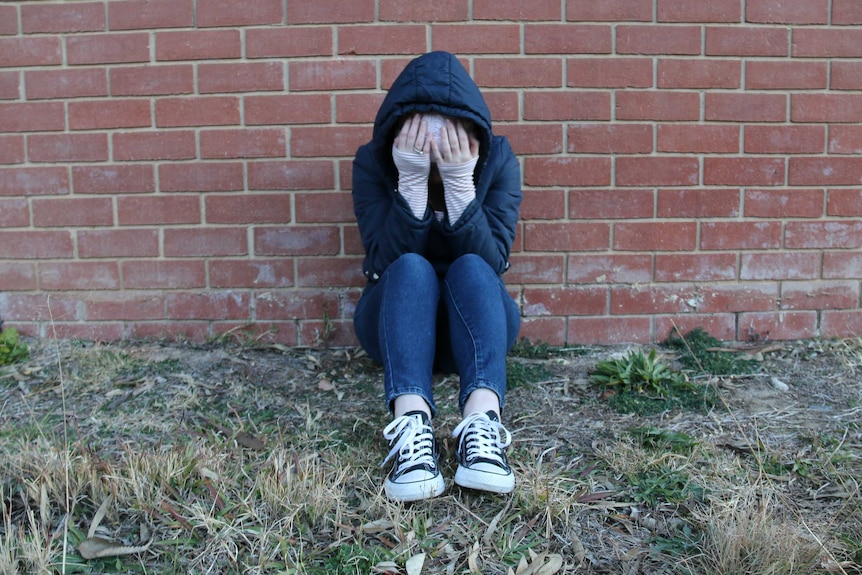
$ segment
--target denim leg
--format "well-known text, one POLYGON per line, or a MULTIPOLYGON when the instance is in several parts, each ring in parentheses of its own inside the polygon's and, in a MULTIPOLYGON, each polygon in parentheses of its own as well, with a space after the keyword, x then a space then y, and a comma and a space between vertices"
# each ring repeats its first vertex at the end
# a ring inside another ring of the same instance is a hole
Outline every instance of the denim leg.
POLYGON ((504 405, 506 386, 506 354, 515 342, 520 326, 520 313, 517 305, 508 293, 502 280, 482 258, 470 254, 458 258, 449 268, 444 283, 444 296, 447 307, 451 352, 460 377, 459 405, 462 410, 467 398, 476 388, 488 388, 496 393, 500 401, 501 411, 504 405))
POLYGON ((388 267, 376 284, 369 285, 361 296, 354 314, 354 324, 357 337, 369 356, 383 366, 385 397, 391 412, 396 396, 406 394, 418 394, 430 405, 433 416, 436 412, 432 391, 432 369, 436 348, 436 322, 440 293, 439 280, 431 264, 422 256, 410 253, 402 256, 388 267))

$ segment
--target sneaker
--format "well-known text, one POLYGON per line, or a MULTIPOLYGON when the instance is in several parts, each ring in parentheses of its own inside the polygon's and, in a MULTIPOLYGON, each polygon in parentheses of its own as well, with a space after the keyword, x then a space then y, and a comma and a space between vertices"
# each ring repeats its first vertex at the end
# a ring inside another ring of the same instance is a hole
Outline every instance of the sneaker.
POLYGON ((455 477, 455 483, 463 487, 497 493, 511 493, 514 489, 515 479, 503 449, 511 444, 511 434, 500 422, 496 413, 492 410, 485 413, 476 412, 467 416, 453 431, 453 437, 460 437, 457 450, 458 466, 455 477))
POLYGON ((384 483, 385 492, 389 499, 402 502, 415 501, 440 495, 446 486, 438 467, 438 451, 428 415, 421 411, 413 411, 394 419, 383 431, 384 438, 388 440, 392 448, 381 466, 385 466, 388 461, 394 457, 394 464, 384 483))

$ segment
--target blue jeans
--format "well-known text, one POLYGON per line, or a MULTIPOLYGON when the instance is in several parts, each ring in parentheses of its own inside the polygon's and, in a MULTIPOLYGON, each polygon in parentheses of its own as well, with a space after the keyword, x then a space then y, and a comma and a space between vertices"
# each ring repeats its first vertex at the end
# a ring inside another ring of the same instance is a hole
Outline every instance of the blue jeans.
POLYGON ((505 288, 503 280, 478 256, 470 254, 460 257, 451 264, 444 278, 439 278, 430 262, 420 255, 408 252, 388 267, 378 282, 366 287, 355 310, 354 325, 359 342, 371 358, 383 365, 386 400, 391 412, 396 396, 413 393, 423 397, 433 413, 437 413, 432 391, 432 375, 435 371, 458 374, 460 378, 459 406, 462 410, 469 394, 479 388, 487 388, 497 393, 502 411, 506 389, 506 354, 516 340, 520 325, 520 310, 505 288))

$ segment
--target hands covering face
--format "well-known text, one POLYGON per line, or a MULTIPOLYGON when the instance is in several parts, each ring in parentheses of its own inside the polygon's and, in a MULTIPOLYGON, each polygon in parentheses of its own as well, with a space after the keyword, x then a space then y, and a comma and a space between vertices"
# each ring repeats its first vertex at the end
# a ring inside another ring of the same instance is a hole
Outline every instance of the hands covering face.
POLYGON ((479 141, 467 128, 462 120, 446 118, 439 132, 439 141, 429 129, 428 122, 419 114, 414 114, 405 121, 394 143, 395 148, 404 153, 412 153, 418 155, 429 155, 432 162, 448 164, 460 164, 470 161, 479 155, 479 141))

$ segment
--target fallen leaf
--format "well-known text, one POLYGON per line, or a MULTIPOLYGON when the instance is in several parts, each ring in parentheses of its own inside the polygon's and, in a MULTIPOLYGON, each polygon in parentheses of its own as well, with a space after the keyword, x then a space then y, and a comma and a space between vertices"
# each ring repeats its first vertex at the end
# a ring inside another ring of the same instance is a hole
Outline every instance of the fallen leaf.
POLYGON ((471 573, 477 574, 481 575, 482 573, 478 565, 478 558, 480 546, 478 540, 473 546, 469 554, 468 559, 468 565, 471 573))
POLYGON ((426 556, 426 553, 420 553, 415 555, 406 561, 405 567, 408 575, 420 575, 423 567, 426 556))

